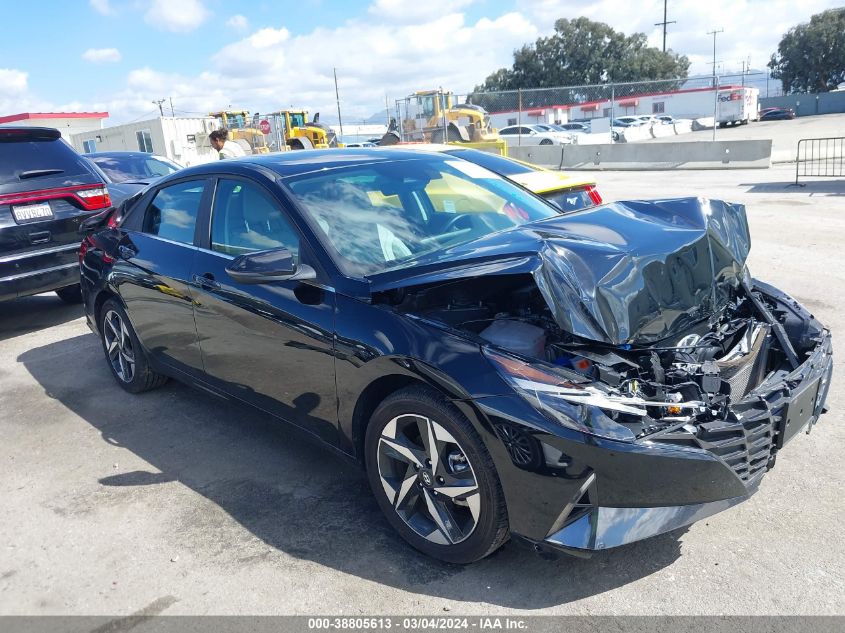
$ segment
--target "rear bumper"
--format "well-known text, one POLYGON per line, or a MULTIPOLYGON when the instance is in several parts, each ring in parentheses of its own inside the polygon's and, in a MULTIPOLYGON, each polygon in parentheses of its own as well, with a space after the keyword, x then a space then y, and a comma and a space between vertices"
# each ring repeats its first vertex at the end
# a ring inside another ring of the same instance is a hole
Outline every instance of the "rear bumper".
POLYGON ((0 300, 5 300, 28 296, 61 288, 79 283, 79 269, 77 255, 79 246, 74 243, 21 253, 15 253, 0 257, 0 300))

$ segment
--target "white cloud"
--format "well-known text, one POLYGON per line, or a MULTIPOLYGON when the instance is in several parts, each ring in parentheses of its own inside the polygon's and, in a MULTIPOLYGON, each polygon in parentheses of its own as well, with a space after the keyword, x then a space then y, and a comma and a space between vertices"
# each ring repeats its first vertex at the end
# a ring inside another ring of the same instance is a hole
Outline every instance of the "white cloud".
POLYGON ((28 73, 17 69, 7 68, 0 68, 0 113, 6 114, 24 112, 50 111, 54 109, 54 105, 36 97, 29 92, 28 81, 28 73))
POLYGON ((0 68, 0 96, 11 96, 20 95, 26 93, 28 88, 28 73, 14 69, 0 68))
POLYGON ((110 3, 110 0, 89 0, 90 6, 97 12, 103 15, 110 15, 114 14, 114 10, 110 3))
POLYGON ((238 14, 232 16, 227 20, 226 25, 232 29, 238 32, 243 32, 249 29, 249 21, 245 16, 238 14))
MULTIPOLYGON (((307 108, 329 120, 336 111, 332 69, 336 65, 344 121, 356 122, 383 109, 386 92, 392 112, 395 100, 418 90, 440 87, 462 95, 498 68, 511 65, 513 50, 551 32, 556 18, 582 16, 607 23, 624 33, 646 32, 652 45, 660 45, 661 30, 653 24, 662 20, 662 0, 634 3, 629 0, 511 0, 516 11, 470 20, 463 9, 471 0, 426 0, 414 4, 393 0, 370 0, 370 7, 356 18, 333 24, 326 20, 308 33, 290 33, 281 21, 266 23, 220 45, 219 50, 194 72, 167 73, 168 66, 133 69, 122 88, 103 88, 101 99, 84 104, 84 109, 111 111, 115 123, 152 113, 151 99, 172 96, 177 114, 199 114, 231 106, 264 113, 291 106, 307 108)), ((708 3, 670 3, 668 19, 679 22, 669 26, 668 46, 691 57, 693 73, 708 72, 713 43, 706 31, 724 26, 726 32, 719 35, 717 56, 729 71, 740 69, 739 61, 750 54, 753 68, 763 69, 786 29, 837 3, 831 0, 769 0, 765 6, 754 0, 713 0, 708 3)), ((193 29, 210 14, 197 0, 156 2, 133 0, 142 4, 160 28, 193 29)), ((11 82, 0 75, 0 99, 17 85, 24 91, 5 110, 20 111, 26 101, 34 108, 35 99, 27 90, 24 72, 11 82)), ((488 8, 493 2, 478 3, 476 7, 488 8)))
POLYGON ((92 49, 87 50, 82 54, 82 58, 87 61, 94 63, 113 63, 121 61, 122 57, 120 51, 115 48, 92 49))
POLYGON ((398 24, 373 21, 351 21, 332 29, 321 27, 308 34, 293 36, 284 28, 265 28, 221 49, 212 59, 213 74, 237 102, 237 106, 265 112, 292 105, 322 112, 329 117, 334 111, 333 65, 337 67, 344 119, 365 118, 383 106, 385 92, 389 93, 391 109, 395 99, 420 89, 441 87, 464 93, 498 67, 508 63, 513 49, 537 36, 537 30, 519 13, 510 13, 494 19, 485 18, 469 24, 461 13, 446 14, 420 23, 398 24))
POLYGON ((411 23, 433 19, 448 14, 457 12, 461 9, 473 3, 476 0, 426 0, 414 2, 408 2, 408 0, 377 0, 368 7, 368 13, 374 18, 381 21, 411 23))
POLYGON ((155 28, 175 32, 190 32, 199 27, 211 14, 200 0, 152 0, 144 17, 145 21, 155 28))

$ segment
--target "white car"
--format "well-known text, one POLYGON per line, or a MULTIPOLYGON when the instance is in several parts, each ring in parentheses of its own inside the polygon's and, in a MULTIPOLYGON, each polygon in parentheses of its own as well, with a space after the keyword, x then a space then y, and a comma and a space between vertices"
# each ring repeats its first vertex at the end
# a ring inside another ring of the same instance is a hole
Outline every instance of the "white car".
POLYGON ((508 146, 527 145, 558 145, 571 144, 573 140, 571 134, 556 131, 552 129, 546 130, 544 126, 532 124, 517 126, 509 126, 501 129, 497 132, 506 142, 508 146))
POLYGON ((617 127, 629 127, 646 125, 650 117, 643 115, 634 116, 634 115, 619 116, 613 120, 613 125, 617 127))

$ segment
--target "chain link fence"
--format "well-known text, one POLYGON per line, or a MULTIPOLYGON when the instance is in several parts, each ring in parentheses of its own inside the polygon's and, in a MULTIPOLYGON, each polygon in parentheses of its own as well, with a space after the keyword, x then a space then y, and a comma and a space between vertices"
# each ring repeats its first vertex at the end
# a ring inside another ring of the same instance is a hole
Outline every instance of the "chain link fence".
POLYGON ((743 123, 757 118, 758 98, 780 94, 780 82, 772 79, 767 73, 739 73, 689 78, 485 92, 480 91, 458 94, 436 91, 421 92, 396 101, 394 114, 397 133, 404 142, 460 140, 461 130, 474 120, 473 110, 487 112, 490 127, 517 135, 519 145, 529 133, 529 125, 536 133, 539 126, 562 142, 607 142, 624 139, 617 130, 633 118, 649 117, 653 123, 672 123, 681 119, 693 129, 714 126, 714 115, 718 124, 743 123), (736 101, 744 101, 748 107, 737 115, 727 114, 736 101), (591 136, 582 136, 581 132, 593 132, 591 136))

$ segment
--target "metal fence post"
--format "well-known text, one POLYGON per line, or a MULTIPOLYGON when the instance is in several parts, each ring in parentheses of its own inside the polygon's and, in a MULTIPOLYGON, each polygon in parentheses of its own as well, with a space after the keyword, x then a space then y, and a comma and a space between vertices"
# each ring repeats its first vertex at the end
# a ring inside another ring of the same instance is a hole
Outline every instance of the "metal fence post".
POLYGON ((716 138, 716 129, 718 125, 718 106, 719 84, 719 80, 718 76, 714 73, 713 79, 714 93, 714 107, 713 126, 712 141, 715 142, 716 138))
POLYGON ((521 125, 522 103, 522 90, 520 87, 518 90, 518 118, 517 122, 518 128, 518 145, 521 146, 521 125))
POLYGON ((611 82, 611 91, 610 114, 610 119, 609 124, 611 144, 615 143, 614 142, 613 123, 615 116, 615 84, 611 82))

